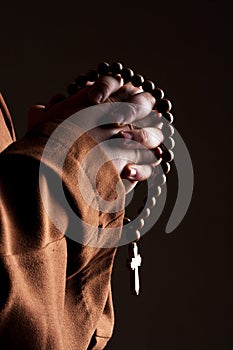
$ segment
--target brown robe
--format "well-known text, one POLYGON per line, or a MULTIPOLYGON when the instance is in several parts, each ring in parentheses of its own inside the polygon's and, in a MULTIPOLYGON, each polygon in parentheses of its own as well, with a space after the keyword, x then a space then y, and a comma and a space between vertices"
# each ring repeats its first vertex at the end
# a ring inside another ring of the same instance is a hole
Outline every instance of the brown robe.
MULTIPOLYGON (((16 142, 11 117, 3 100, 0 96, 1 111, 0 116, 0 153, 0 349, 69 350, 103 349, 113 332, 113 311, 111 291, 111 273, 116 248, 94 248, 82 245, 66 237, 52 222, 46 212, 39 194, 38 174, 42 152, 49 137, 58 124, 54 122, 41 125, 16 142)), ((63 171, 63 184, 73 209, 84 220, 95 226, 121 228, 124 212, 108 213, 95 210, 88 207, 77 189, 75 178, 82 157, 96 144, 89 135, 85 134, 80 144, 75 144, 67 156, 63 171)), ((115 184, 120 180, 122 193, 124 189, 114 166, 110 161, 100 172, 97 181, 97 188, 101 196, 109 199, 109 209, 111 209, 111 200, 115 195, 115 184)), ((52 163, 47 165, 50 171, 56 173, 56 166, 52 163)), ((64 222, 68 224, 66 214, 64 213, 64 222)), ((102 156, 109 160, 103 151, 102 156)), ((93 197, 95 193, 88 194, 93 197)))

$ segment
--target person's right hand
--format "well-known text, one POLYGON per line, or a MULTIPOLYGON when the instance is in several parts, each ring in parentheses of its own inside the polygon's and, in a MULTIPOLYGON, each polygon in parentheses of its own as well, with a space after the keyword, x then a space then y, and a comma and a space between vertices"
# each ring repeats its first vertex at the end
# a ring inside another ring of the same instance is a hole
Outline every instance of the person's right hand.
MULTIPOLYGON (((134 188, 138 181, 144 181, 152 175, 156 160, 154 155, 150 150, 155 148, 160 145, 163 140, 163 135, 161 129, 160 114, 152 109, 155 103, 154 97, 149 93, 142 92, 142 90, 135 87, 130 83, 120 86, 120 81, 118 82, 113 77, 109 76, 101 79, 96 82, 95 91, 102 91, 103 102, 129 102, 126 104, 117 105, 114 112, 115 122, 121 125, 110 125, 103 128, 99 127, 88 132, 99 142, 113 138, 121 137, 127 140, 127 147, 121 147, 119 143, 118 155, 118 159, 112 160, 122 177, 130 181, 125 183, 127 193, 134 188), (109 94, 111 85, 114 87, 113 93, 109 94), (130 128, 132 124, 136 126, 135 130, 130 128), (117 91, 117 83, 119 87, 117 91), (128 159, 132 159, 130 163, 128 159)), ((111 151, 116 155, 116 150, 112 150, 109 146, 104 149, 109 153, 109 157, 112 157, 111 151)))

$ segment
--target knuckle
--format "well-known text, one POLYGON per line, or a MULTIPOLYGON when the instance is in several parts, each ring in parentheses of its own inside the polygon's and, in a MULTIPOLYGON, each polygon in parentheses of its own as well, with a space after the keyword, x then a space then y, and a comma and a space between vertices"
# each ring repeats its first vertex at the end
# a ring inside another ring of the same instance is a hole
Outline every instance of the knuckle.
POLYGON ((125 123, 128 124, 133 123, 137 118, 138 111, 137 110, 136 106, 130 103, 128 103, 120 106, 119 111, 120 109, 121 113, 124 117, 125 123))
POLYGON ((141 129, 139 133, 139 141, 144 144, 147 144, 148 142, 148 134, 145 129, 141 129))
POLYGON ((141 159, 141 153, 139 149, 135 149, 134 153, 135 151, 135 163, 139 163, 141 159))
POLYGON ((98 85, 100 89, 101 89, 104 94, 107 94, 111 89, 112 85, 110 81, 106 77, 104 78, 103 78, 100 80, 98 85))
POLYGON ((141 171, 142 175, 141 173, 141 178, 142 180, 146 180, 148 177, 148 167, 147 166, 143 166, 141 167, 141 171))
POLYGON ((137 113, 136 107, 134 105, 130 104, 128 106, 128 110, 127 114, 134 119, 136 117, 137 113))
POLYGON ((156 102, 155 98, 150 94, 152 93, 146 92, 145 92, 142 94, 147 103, 148 103, 152 106, 154 106, 155 102, 156 102))

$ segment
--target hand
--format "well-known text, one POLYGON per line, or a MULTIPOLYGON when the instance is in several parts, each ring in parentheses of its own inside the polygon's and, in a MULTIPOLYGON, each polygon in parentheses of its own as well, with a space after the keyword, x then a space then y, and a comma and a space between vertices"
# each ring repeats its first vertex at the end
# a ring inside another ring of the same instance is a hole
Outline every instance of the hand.
MULTIPOLYGON (((130 143, 125 147, 119 146, 117 152, 119 157, 113 161, 121 177, 130 181, 125 182, 126 192, 129 192, 136 185, 138 181, 143 181, 151 176, 153 169, 154 157, 151 151, 147 150, 157 147, 162 142, 163 138, 159 121, 160 115, 156 112, 150 113, 155 102, 151 94, 143 92, 140 88, 136 88, 130 83, 123 85, 122 79, 117 79, 110 76, 102 76, 91 86, 83 88, 78 92, 72 96, 67 98, 60 94, 53 97, 46 106, 40 105, 33 106, 29 111, 28 120, 28 130, 40 123, 59 118, 63 120, 80 110, 95 104, 110 102, 128 102, 127 108, 124 112, 125 121, 119 125, 122 120, 122 111, 115 112, 115 124, 110 124, 106 127, 98 127, 89 131, 92 137, 101 142, 114 138, 124 138, 130 143), (129 124, 135 124, 141 128, 130 130, 129 124), (137 143, 131 141, 136 141, 137 143)), ((109 149, 105 149, 111 160, 116 151, 109 149)))

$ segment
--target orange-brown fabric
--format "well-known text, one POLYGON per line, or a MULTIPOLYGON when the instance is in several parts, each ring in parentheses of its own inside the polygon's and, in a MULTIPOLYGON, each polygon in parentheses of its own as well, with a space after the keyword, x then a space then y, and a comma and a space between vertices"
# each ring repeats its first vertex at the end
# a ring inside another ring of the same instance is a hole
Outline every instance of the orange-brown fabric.
POLYGON ((2 95, 0 94, 0 152, 2 151, 14 141, 15 141, 15 134, 13 125, 11 117, 2 95))
MULTIPOLYGON (((1 148, 9 147, 0 154, 0 306, 0 349, 69 350, 100 350, 104 348, 113 330, 113 311, 111 291, 111 274, 116 248, 94 248, 82 245, 66 237, 63 232, 54 225, 44 207, 39 193, 39 169, 42 152, 50 135, 58 124, 54 122, 42 125, 28 134, 20 140, 9 145, 15 138, 7 124, 0 124, 1 148), (11 142, 8 135, 12 135, 11 142)), ((91 137, 86 134, 82 136, 82 142, 73 145, 67 156, 63 169, 63 185, 72 208, 84 221, 89 222, 95 227, 119 227, 119 233, 123 218, 123 210, 116 213, 105 213, 90 209, 84 201, 77 188, 76 174, 80 165, 80 160, 95 143, 91 137)), ((115 191, 115 183, 121 182, 122 202, 124 197, 124 189, 113 163, 108 163, 108 167, 104 167, 102 176, 98 176, 97 189, 99 193, 109 199, 115 191)), ((59 198, 52 198, 48 188, 47 196, 49 205, 53 206, 55 201, 64 218, 64 230, 69 227, 69 219, 59 206, 59 198)), ((46 165, 49 171, 58 176, 56 164, 50 161, 46 165)), ((102 151, 103 158, 108 161, 106 154, 102 151)), ((109 201, 109 212, 111 211, 111 201, 109 201)), ((94 197, 94 192, 87 195, 94 197)))

